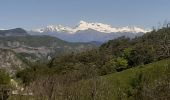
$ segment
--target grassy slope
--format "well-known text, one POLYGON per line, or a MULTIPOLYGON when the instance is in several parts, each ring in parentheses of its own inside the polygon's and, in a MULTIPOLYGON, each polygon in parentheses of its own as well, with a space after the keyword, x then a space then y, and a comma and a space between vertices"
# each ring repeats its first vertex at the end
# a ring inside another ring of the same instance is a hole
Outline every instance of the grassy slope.
POLYGON ((157 75, 158 74, 163 74, 163 72, 165 72, 167 68, 168 67, 170 67, 170 66, 168 66, 170 64, 170 59, 165 59, 167 60, 164 60, 152 63, 147 65, 139 66, 135 68, 133 68, 120 72, 119 72, 112 74, 104 76, 103 78, 107 78, 106 79, 114 81, 116 79, 120 81, 125 84, 128 84, 128 81, 134 77, 135 77, 136 74, 140 72, 148 73, 153 74, 155 74, 155 71, 158 71, 157 75))
POLYGON ((149 84, 153 83, 153 82, 163 75, 169 73, 170 73, 170 59, 165 59, 167 60, 164 60, 152 63, 147 65, 139 66, 138 67, 129 69, 124 71, 111 74, 103 76, 102 77, 98 79, 94 78, 94 80, 92 81, 81 81, 79 85, 77 84, 74 89, 79 95, 81 100, 93 100, 90 96, 90 95, 93 91, 96 95, 95 99, 98 100, 134 100, 133 96, 133 92, 135 91, 134 87, 132 87, 134 83, 134 80, 138 79, 140 73, 149 79, 149 84), (97 92, 94 92, 95 91, 97 92))
MULTIPOLYGON (((145 65, 130 69, 120 72, 108 75, 102 77, 103 79, 107 79, 105 80, 110 82, 109 83, 113 88, 111 89, 115 89, 112 91, 118 91, 118 89, 128 89, 128 90, 132 89, 132 86, 130 85, 133 79, 137 77, 137 74, 142 72, 143 73, 149 77, 151 81, 152 82, 159 77, 168 72, 169 74, 170 72, 168 69, 170 69, 170 59, 165 59, 167 60, 164 60, 152 63, 152 64, 145 65)), ((115 100, 116 98, 115 94, 113 93, 112 97, 114 97, 111 99, 115 100)))

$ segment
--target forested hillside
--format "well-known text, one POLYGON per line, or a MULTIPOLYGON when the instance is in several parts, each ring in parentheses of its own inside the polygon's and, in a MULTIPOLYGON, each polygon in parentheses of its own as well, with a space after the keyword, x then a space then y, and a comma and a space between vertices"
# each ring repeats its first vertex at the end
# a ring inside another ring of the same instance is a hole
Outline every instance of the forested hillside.
MULTIPOLYGON (((28 99, 55 100, 106 100, 151 100, 157 98, 160 100, 169 100, 169 76, 170 70, 169 72, 170 64, 169 66, 170 48, 170 28, 168 27, 146 33, 145 35, 131 39, 125 37, 121 37, 115 40, 111 40, 104 44, 100 47, 92 50, 85 51, 80 53, 76 53, 66 54, 59 57, 55 57, 47 63, 40 63, 34 64, 17 73, 16 77, 20 80, 24 90, 19 93, 20 94, 27 92, 28 99)), ((15 98, 19 97, 19 95, 15 95, 10 98, 15 98)), ((27 97, 22 97, 25 99, 27 97)))
POLYGON ((77 70, 77 68, 88 67, 89 67, 96 70, 99 75, 105 75, 111 73, 117 72, 131 68, 139 65, 143 65, 158 61, 162 59, 165 59, 170 57, 170 28, 164 28, 157 31, 153 31, 144 35, 141 37, 136 37, 135 39, 131 39, 124 37, 119 38, 114 40, 110 40, 110 41, 104 44, 98 49, 76 54, 65 55, 59 58, 55 58, 50 62, 49 67, 54 69, 61 73, 66 72, 72 70, 77 70))

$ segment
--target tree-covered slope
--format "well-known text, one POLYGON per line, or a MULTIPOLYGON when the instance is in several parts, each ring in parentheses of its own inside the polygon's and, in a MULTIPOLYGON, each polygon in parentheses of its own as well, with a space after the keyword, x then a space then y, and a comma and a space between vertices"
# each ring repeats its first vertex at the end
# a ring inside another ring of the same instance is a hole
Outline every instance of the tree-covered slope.
POLYGON ((125 37, 121 37, 117 39, 108 41, 108 42, 100 46, 99 49, 96 49, 76 54, 72 53, 72 54, 59 57, 60 58, 57 57, 50 62, 50 68, 55 68, 56 71, 61 73, 66 72, 72 70, 77 70, 78 67, 84 67, 88 66, 96 70, 99 75, 104 75, 112 73, 117 72, 141 65, 143 65, 158 61, 162 59, 169 58, 170 56, 170 28, 164 28, 159 30, 150 32, 140 37, 137 37, 133 39, 130 39, 125 37))

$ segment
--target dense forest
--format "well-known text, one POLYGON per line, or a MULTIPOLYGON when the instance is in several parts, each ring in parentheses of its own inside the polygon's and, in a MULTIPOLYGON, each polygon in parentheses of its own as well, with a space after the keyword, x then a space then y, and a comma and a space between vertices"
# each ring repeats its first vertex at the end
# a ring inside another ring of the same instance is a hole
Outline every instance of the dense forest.
MULTIPOLYGON (((18 82, 20 86, 19 87, 25 90, 19 89, 23 91, 18 91, 17 95, 13 95, 9 97, 9 99, 14 100, 33 100, 97 100, 166 100, 170 99, 170 95, 168 94, 170 91, 169 85, 170 81, 170 75, 169 77, 170 69, 170 30, 169 26, 164 28, 147 33, 142 36, 131 39, 124 36, 113 40, 111 40, 106 43, 102 44, 99 48, 79 53, 74 53, 66 54, 52 59, 47 63, 42 63, 38 62, 33 64, 26 68, 17 72, 16 76, 13 76, 18 82)), ((10 83, 10 79, 8 74, 3 71, 0 71, 0 84, 5 91, 0 92, 1 97, 8 98, 8 93, 9 91, 13 89, 12 85, 10 83), (6 89, 6 86, 9 86, 9 89, 6 89)))

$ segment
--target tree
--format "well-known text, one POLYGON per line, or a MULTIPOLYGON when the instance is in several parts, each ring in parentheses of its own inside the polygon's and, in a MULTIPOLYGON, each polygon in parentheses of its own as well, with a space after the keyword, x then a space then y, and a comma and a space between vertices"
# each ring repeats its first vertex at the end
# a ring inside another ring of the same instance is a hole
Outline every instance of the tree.
POLYGON ((116 62, 114 58, 112 58, 112 59, 106 62, 105 65, 102 66, 101 70, 101 74, 104 75, 105 75, 116 72, 116 62))
POLYGON ((124 53, 124 57, 127 59, 128 63, 129 66, 132 67, 137 66, 143 64, 147 64, 153 62, 155 60, 156 54, 154 47, 152 45, 142 44, 136 44, 133 48, 132 50, 131 48, 125 49, 124 53))
POLYGON ((128 61, 125 59, 121 57, 118 57, 116 60, 116 69, 118 72, 123 70, 126 69, 127 69, 128 65, 128 61))

